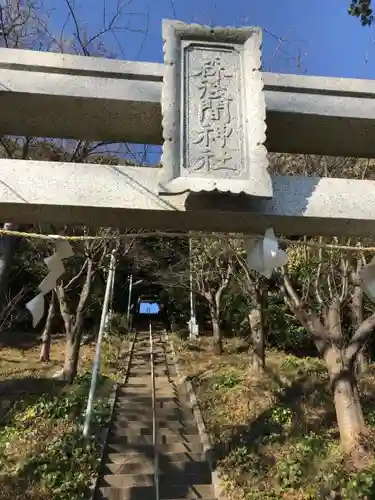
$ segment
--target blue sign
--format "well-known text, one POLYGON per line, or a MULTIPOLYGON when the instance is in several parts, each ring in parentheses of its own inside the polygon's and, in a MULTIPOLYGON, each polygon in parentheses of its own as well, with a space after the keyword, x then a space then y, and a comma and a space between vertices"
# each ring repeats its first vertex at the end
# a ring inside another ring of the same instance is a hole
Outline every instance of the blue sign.
POLYGON ((140 302, 139 305, 139 312, 140 314, 151 315, 159 314, 160 310, 160 307, 158 303, 146 302, 140 302))

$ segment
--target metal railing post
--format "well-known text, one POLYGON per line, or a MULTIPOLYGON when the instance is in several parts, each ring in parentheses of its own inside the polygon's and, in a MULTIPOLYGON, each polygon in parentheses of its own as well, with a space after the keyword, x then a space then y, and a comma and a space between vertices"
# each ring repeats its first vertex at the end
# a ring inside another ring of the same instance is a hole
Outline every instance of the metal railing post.
POLYGON ((110 264, 107 279, 100 324, 94 360, 92 371, 92 375, 90 388, 87 405, 85 413, 85 418, 83 432, 84 437, 88 437, 90 429, 90 423, 92 414, 93 404, 97 380, 99 371, 100 361, 101 347, 107 321, 108 309, 111 293, 112 283, 114 275, 116 259, 113 251, 110 257, 110 264))
POLYGON ((114 266, 113 271, 111 277, 111 282, 109 300, 107 317, 107 321, 106 325, 111 322, 113 315, 113 299, 114 291, 115 279, 116 265, 116 261, 114 261, 114 266))
POLYGON ((127 327, 129 331, 131 327, 130 313, 131 305, 132 291, 133 279, 133 275, 131 274, 129 278, 128 296, 127 315, 127 327))
POLYGON ((159 469, 158 456, 157 430, 156 407, 155 375, 154 368, 154 353, 153 349, 152 328, 152 322, 150 319, 149 328, 150 350, 151 376, 152 398, 152 411, 153 431, 152 431, 154 450, 154 472, 155 490, 156 494, 155 496, 156 500, 159 500, 159 474, 158 467, 159 469))

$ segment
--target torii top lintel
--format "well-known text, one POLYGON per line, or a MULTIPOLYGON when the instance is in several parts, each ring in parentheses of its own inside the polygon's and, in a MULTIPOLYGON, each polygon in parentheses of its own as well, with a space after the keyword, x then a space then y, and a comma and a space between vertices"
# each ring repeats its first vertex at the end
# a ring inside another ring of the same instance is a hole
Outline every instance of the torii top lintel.
POLYGON ((5 221, 74 224, 188 231, 259 232, 270 226, 283 234, 338 235, 375 235, 375 181, 284 176, 268 177, 264 143, 270 151, 375 158, 375 81, 260 73, 260 30, 253 27, 237 30, 187 26, 180 23, 165 23, 164 28, 166 64, 141 63, 13 49, 0 49, 0 72, 2 112, 0 116, 0 134, 6 134, 156 144, 162 144, 161 94, 164 85, 164 171, 155 168, 5 159, 0 160, 0 219, 5 221), (173 99, 167 92, 172 80, 181 83, 181 88, 174 87, 173 99), (189 75, 182 79, 176 66, 189 75), (264 111, 266 115, 267 132, 265 141, 264 111))
MULTIPOLYGON (((0 48, 0 72, 2 112, 0 116, 0 133, 5 134, 65 138, 98 141, 111 141, 158 145, 163 144, 161 98, 165 68, 163 64, 156 63, 128 61, 17 49, 0 48)), ((316 154, 349 157, 375 158, 375 80, 367 80, 284 74, 262 72, 266 110, 267 133, 265 146, 272 152, 316 154)))

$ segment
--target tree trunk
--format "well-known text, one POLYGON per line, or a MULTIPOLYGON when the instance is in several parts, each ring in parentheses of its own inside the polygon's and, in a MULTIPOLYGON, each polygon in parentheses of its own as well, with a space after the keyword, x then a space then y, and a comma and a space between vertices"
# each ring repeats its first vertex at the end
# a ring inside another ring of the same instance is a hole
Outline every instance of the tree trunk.
POLYGON ((212 318, 213 333, 214 341, 214 349, 215 353, 221 355, 223 352, 223 348, 221 330, 219 321, 217 317, 212 318))
POLYGON ((366 431, 363 414, 359 398, 357 385, 354 374, 343 370, 335 383, 333 388, 335 409, 339 428, 341 445, 344 452, 351 453, 358 447, 361 436, 365 435, 366 431))
POLYGON ((78 304, 74 315, 70 310, 64 288, 61 284, 57 289, 61 313, 64 321, 66 333, 66 346, 64 366, 61 378, 71 384, 77 374, 82 335, 83 331, 83 316, 84 310, 90 295, 93 272, 93 261, 89 259, 87 267, 85 281, 82 288, 78 304))
POLYGON ((70 323, 65 323, 66 327, 66 341, 64 365, 61 379, 71 384, 74 380, 78 372, 78 364, 83 330, 82 327, 82 321, 83 317, 81 312, 80 314, 77 307, 77 312, 73 322, 72 315, 70 323))
MULTIPOLYGON (((351 304, 351 313, 353 326, 356 330, 360 326, 364 319, 364 315, 363 292, 361 287, 358 283, 358 278, 357 280, 353 292, 351 304)), ((357 356, 356 361, 355 368, 357 374, 364 373, 368 370, 369 366, 369 354, 366 344, 357 356)))
POLYGON ((265 365, 265 351, 266 331, 264 317, 264 308, 263 295, 262 291, 256 290, 255 293, 256 302, 255 307, 252 308, 248 316, 251 336, 251 345, 249 351, 251 368, 258 372, 264 371, 265 365))
MULTIPOLYGON (((7 291, 8 285, 8 281, 9 273, 12 263, 17 244, 17 238, 10 236, 1 236, 0 240, 0 298, 1 302, 0 311, 4 311, 4 299, 7 291)), ((8 230, 12 230, 17 228, 11 223, 4 223, 3 229, 8 230)))
POLYGON ((370 361, 369 358, 369 354, 368 350, 365 346, 362 350, 357 356, 355 366, 357 375, 358 374, 363 374, 367 372, 369 368, 370 361))
POLYGON ((51 333, 52 325, 55 312, 55 293, 52 289, 51 295, 47 318, 44 330, 42 336, 42 343, 40 355, 40 361, 45 362, 50 362, 51 333))
MULTIPOLYGON (((347 359, 345 353, 345 346, 340 347, 334 338, 335 331, 331 336, 331 340, 328 334, 324 335, 329 340, 323 341, 319 331, 314 331, 312 336, 316 341, 318 349, 321 353, 329 375, 333 396, 336 415, 339 429, 341 446, 344 452, 352 455, 358 448, 360 437, 366 434, 366 429, 358 391, 357 383, 354 368, 354 364, 347 359)), ((336 323, 336 330, 339 328, 336 323)))
POLYGON ((63 369, 61 376, 61 379, 67 381, 68 383, 72 383, 76 375, 78 364, 74 368, 74 358, 73 353, 74 349, 73 326, 73 316, 70 311, 67 301, 65 291, 63 285, 59 285, 56 290, 57 290, 57 295, 59 302, 60 311, 64 322, 65 330, 66 341, 65 348, 65 357, 63 369))
POLYGON ((284 278, 285 288, 294 301, 289 303, 291 308, 302 325, 307 329, 323 359, 327 368, 332 388, 334 403, 340 435, 340 441, 343 452, 356 456, 356 452, 361 452, 360 443, 361 437, 367 435, 361 404, 359 398, 357 383, 354 367, 358 353, 374 327, 375 315, 364 321, 352 338, 347 348, 344 343, 343 339, 340 312, 340 303, 338 299, 332 301, 326 313, 325 325, 314 312, 308 310, 292 288, 288 278, 284 278))
POLYGON ((353 364, 346 361, 343 352, 338 349, 327 344, 327 348, 324 354, 324 358, 329 374, 334 399, 334 403, 340 435, 340 439, 342 448, 345 453, 353 453, 358 447, 360 437, 366 434, 366 429, 362 410, 360 402, 353 364))
POLYGON ((217 310, 215 306, 214 301, 209 301, 209 306, 210 312, 213 331, 214 347, 214 352, 219 355, 223 353, 222 334, 220 325, 219 316, 217 310))
POLYGON ((334 402, 338 425, 340 433, 340 440, 342 448, 345 453, 351 453, 357 448, 360 436, 365 433, 365 426, 362 409, 359 398, 357 384, 354 369, 354 364, 346 359, 342 333, 341 317, 340 310, 340 304, 338 300, 334 300, 330 305, 327 316, 327 326, 329 330, 329 334, 323 357, 327 367, 333 392, 334 402))
POLYGON ((62 375, 61 379, 67 382, 67 383, 72 384, 78 372, 78 366, 80 350, 81 340, 81 334, 75 334, 73 327, 70 332, 67 332, 66 339, 65 355, 64 364, 62 375))

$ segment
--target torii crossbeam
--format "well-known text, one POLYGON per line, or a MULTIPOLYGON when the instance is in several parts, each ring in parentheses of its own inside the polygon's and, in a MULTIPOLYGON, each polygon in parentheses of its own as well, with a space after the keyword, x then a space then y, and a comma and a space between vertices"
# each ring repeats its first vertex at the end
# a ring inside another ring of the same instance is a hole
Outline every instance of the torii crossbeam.
POLYGON ((262 121, 264 116, 267 128, 265 146, 271 151, 375 158, 375 81, 340 79, 261 73, 258 68, 260 32, 253 28, 239 30, 215 29, 169 22, 164 24, 166 65, 129 62, 0 48, 0 68, 1 98, 0 133, 6 134, 159 144, 172 131, 175 136, 164 149, 163 171, 158 168, 9 160, 0 160, 0 219, 17 222, 46 222, 187 231, 195 230, 254 233, 271 226, 278 232, 286 234, 335 235, 375 235, 375 181, 279 176, 267 180, 262 147, 262 121), (221 99, 221 108, 216 111, 211 101, 198 101, 193 77, 202 73, 201 66, 207 68, 205 79, 209 86, 216 77, 210 65, 211 58, 218 61, 229 83, 221 86, 227 94, 210 94, 212 99, 221 99), (209 158, 227 157, 233 158, 214 174, 200 171, 203 152, 209 158), (215 143, 201 150, 196 127, 214 127, 215 143), (230 127, 223 128, 221 119, 208 123, 207 108, 213 121, 229 102, 233 104, 230 127), (236 158, 232 152, 242 150, 242 172, 238 176, 236 158), (180 64, 185 74, 173 76, 170 69, 180 64), (171 92, 171 83, 178 92, 172 99, 164 93, 171 92), (172 156, 168 149, 178 138, 179 143, 172 156), (161 108, 162 89, 164 98, 163 123, 161 108), (219 133, 226 130, 226 141, 219 133), (194 175, 188 169, 195 164, 194 175), (188 92, 192 101, 186 102, 188 92), (262 98, 265 103, 263 117, 262 98))

